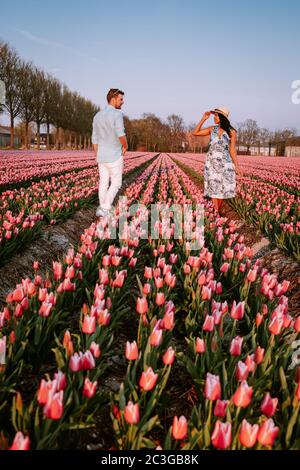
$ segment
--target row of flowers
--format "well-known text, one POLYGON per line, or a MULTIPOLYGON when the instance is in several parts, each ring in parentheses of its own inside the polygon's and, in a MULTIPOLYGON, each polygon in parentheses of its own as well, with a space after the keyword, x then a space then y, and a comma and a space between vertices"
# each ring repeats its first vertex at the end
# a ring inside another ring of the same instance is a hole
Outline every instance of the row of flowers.
MULTIPOLYGON (((95 168, 78 171, 74 171, 57 177, 53 177, 49 180, 42 180, 33 183, 28 187, 4 191, 0 196, 0 263, 4 263, 9 257, 27 243, 31 242, 35 236, 41 229, 44 223, 54 224, 58 221, 64 219, 78 209, 89 200, 97 197, 98 183, 99 175, 95 168)), ((125 160, 125 167, 124 171, 125 175, 147 161, 149 157, 147 155, 139 156, 125 160)))
MULTIPOLYGON (((0 151, 0 186, 2 190, 5 189, 5 185, 17 185, 22 182, 27 183, 31 180, 36 180, 63 173, 96 166, 94 151, 52 151, 16 150, 0 151)), ((145 155, 137 152, 128 152, 125 158, 130 159, 145 155)))

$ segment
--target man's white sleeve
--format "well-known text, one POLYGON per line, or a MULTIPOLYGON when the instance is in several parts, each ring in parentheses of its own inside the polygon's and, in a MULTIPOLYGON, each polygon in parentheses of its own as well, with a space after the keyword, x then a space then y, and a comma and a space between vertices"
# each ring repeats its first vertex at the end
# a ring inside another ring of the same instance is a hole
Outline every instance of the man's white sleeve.
POLYGON ((92 140, 92 144, 98 144, 98 142, 97 131, 95 117, 93 120, 93 125, 92 140))
POLYGON ((116 115, 115 122, 115 129, 118 137, 120 137, 125 136, 124 121, 122 112, 118 112, 116 115))

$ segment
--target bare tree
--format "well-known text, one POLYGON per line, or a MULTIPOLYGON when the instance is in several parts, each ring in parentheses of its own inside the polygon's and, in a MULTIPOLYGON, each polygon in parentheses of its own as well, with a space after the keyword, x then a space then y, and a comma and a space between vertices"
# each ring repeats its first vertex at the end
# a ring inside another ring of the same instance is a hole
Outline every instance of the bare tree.
POLYGON ((34 119, 35 108, 34 99, 34 81, 35 77, 34 72, 34 67, 32 63, 27 63, 23 62, 20 71, 20 78, 21 86, 20 90, 21 110, 20 116, 24 124, 24 141, 25 148, 29 148, 29 126, 30 122, 34 119))
POLYGON ((242 145, 246 146, 247 150, 247 154, 249 154, 250 148, 251 146, 256 144, 258 140, 259 130, 259 128, 256 121, 251 119, 248 119, 245 121, 237 124, 238 142, 238 146, 242 145))
POLYGON ((180 142, 183 138, 184 130, 184 121, 182 117, 178 115, 174 114, 172 114, 167 117, 167 123, 170 129, 172 138, 171 143, 171 152, 172 152, 178 147, 180 142))
POLYGON ((33 82, 33 94, 34 92, 33 102, 34 110, 33 115, 33 119, 36 124, 37 130, 37 149, 40 150, 40 129, 41 125, 45 122, 45 102, 46 82, 47 84, 45 73, 41 70, 35 67, 34 71, 33 82))
POLYGON ((15 50, 10 47, 8 43, 1 41, 0 44, 0 79, 4 81, 6 92, 6 101, 4 105, 4 110, 8 112, 10 120, 10 147, 14 148, 14 123, 16 118, 20 115, 21 109, 21 102, 20 95, 21 87, 20 76, 21 60, 15 50))

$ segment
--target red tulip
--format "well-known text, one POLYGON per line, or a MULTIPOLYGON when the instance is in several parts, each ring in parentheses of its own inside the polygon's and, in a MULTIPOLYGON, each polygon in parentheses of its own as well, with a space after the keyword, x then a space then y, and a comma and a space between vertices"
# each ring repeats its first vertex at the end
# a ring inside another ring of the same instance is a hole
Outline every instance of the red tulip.
POLYGON ((215 325, 214 317, 210 315, 206 315, 203 325, 203 330, 206 331, 212 332, 214 329, 214 323, 215 325))
POLYGON ((163 330, 157 329, 154 328, 150 336, 150 345, 153 346, 157 347, 157 346, 161 345, 163 338, 163 330))
POLYGON ((203 284, 201 292, 202 300, 209 300, 211 299, 211 295, 212 293, 211 289, 204 285, 203 284))
POLYGON ((255 352, 255 360, 256 364, 260 364, 263 361, 264 357, 265 349, 260 347, 261 346, 258 346, 255 352))
POLYGON ((175 325, 174 320, 174 311, 166 311, 162 320, 162 324, 164 329, 168 330, 172 330, 173 329, 175 325))
POLYGON ((151 284, 147 283, 145 283, 143 287, 143 294, 148 295, 150 294, 152 289, 151 284))
POLYGON ((268 391, 265 396, 261 405, 261 411, 269 418, 273 416, 275 414, 277 405, 278 403, 278 398, 271 398, 270 394, 268 391))
POLYGON ((228 273, 227 272, 229 268, 229 263, 225 262, 225 264, 224 262, 220 268, 220 272, 224 273, 228 273))
POLYGON ((137 313, 142 314, 142 315, 147 313, 148 309, 148 303, 146 298, 144 297, 142 298, 137 298, 136 309, 137 313))
POLYGON ((300 400, 300 379, 299 379, 296 391, 296 395, 295 395, 298 400, 300 400))
POLYGON ((248 272, 247 276, 247 280, 250 282, 255 282, 255 281, 257 277, 257 269, 250 269, 248 272))
POLYGON ((284 320, 283 316, 276 315, 278 316, 274 316, 272 320, 270 322, 268 328, 271 333, 275 335, 279 335, 281 332, 283 326, 284 320))
POLYGON ((230 314, 233 319, 239 320, 243 318, 244 316, 245 301, 239 302, 237 305, 235 300, 234 299, 230 314))
POLYGON ((60 280, 62 278, 63 272, 63 268, 62 263, 58 262, 53 262, 53 266, 54 278, 56 280, 60 280))
POLYGON ((88 349, 81 357, 81 361, 82 369, 85 370, 90 370, 95 368, 95 361, 93 356, 91 352, 88 349))
POLYGON ((37 400, 39 404, 44 405, 46 404, 48 400, 49 394, 54 394, 57 390, 57 381, 50 381, 52 380, 47 381, 43 379, 42 379, 40 383, 40 384, 37 396, 37 400))
POLYGON ((15 436, 14 440, 10 448, 10 450, 29 450, 30 446, 30 441, 28 436, 25 437, 22 432, 17 432, 15 436))
POLYGON ((100 310, 97 315, 97 321, 100 326, 107 326, 110 322, 110 314, 107 309, 103 310, 100 310))
POLYGON ((179 420, 178 417, 174 416, 172 428, 172 435, 174 439, 179 440, 183 440, 187 436, 188 424, 187 420, 184 416, 180 416, 179 420))
POLYGON ((94 357, 95 358, 96 358, 100 357, 101 353, 100 347, 99 344, 98 344, 93 341, 90 346, 89 350, 90 350, 94 357))
POLYGON ((126 344, 125 356, 127 360, 136 360, 138 357, 138 349, 136 341, 134 341, 131 343, 127 341, 126 344))
POLYGON ((297 316, 293 326, 296 332, 300 332, 300 315, 298 316, 297 316))
POLYGON ((214 411, 214 416, 223 418, 226 416, 226 412, 229 401, 227 400, 217 400, 215 404, 214 411))
POLYGON ((159 277, 155 277, 154 279, 155 285, 157 289, 162 288, 164 284, 164 280, 163 279, 159 277))
POLYGON ((153 272, 151 267, 146 267, 145 265, 144 276, 147 279, 152 279, 153 275, 153 272))
POLYGON ((165 300, 164 293, 158 292, 156 295, 155 301, 156 305, 160 306, 164 304, 165 302, 165 300))
POLYGON ((195 352, 200 354, 204 353, 206 349, 205 340, 201 339, 202 338, 197 337, 195 347, 195 352))
POLYGON ((21 288, 17 288, 12 292, 13 301, 17 302, 21 302, 24 297, 24 290, 21 288))
POLYGON ((158 378, 158 374, 154 373, 154 372, 150 366, 146 371, 143 372, 140 378, 139 383, 140 387, 145 391, 149 391, 149 390, 153 389, 156 384, 157 378, 158 378))
POLYGON ((54 381, 56 381, 56 391, 60 391, 65 389, 67 385, 66 374, 61 371, 59 371, 54 374, 54 381))
POLYGON ((175 352, 173 348, 171 347, 170 346, 164 354, 163 357, 163 363, 166 365, 172 365, 174 361, 175 357, 175 352))
POLYGON ((72 355, 73 353, 73 345, 70 333, 67 329, 64 335, 63 344, 63 345, 65 349, 66 353, 66 354, 68 357, 72 355))
POLYGON ((96 328, 96 318, 88 315, 84 315, 84 320, 82 324, 82 332, 86 334, 91 334, 95 332, 96 328))
POLYGON ((242 422, 241 431, 240 429, 239 439, 242 445, 248 448, 250 448, 254 446, 257 440, 257 438, 259 430, 259 425, 257 424, 252 425, 249 423, 244 419, 242 422))
POLYGON ((249 369, 247 365, 242 361, 238 361, 236 368, 235 375, 237 379, 237 380, 242 381, 246 380, 249 374, 249 369))
POLYGON ((235 406, 245 408, 243 407, 247 407, 250 403, 252 398, 253 388, 249 386, 248 385, 246 381, 242 381, 240 385, 236 391, 233 396, 233 401, 235 405, 235 406))
POLYGON ((274 426, 274 421, 270 418, 263 422, 260 426, 258 434, 258 442, 263 445, 266 446, 272 446, 274 442, 279 431, 279 427, 274 426))
POLYGON ((69 366, 69 367, 72 372, 76 372, 82 370, 82 366, 81 355, 80 357, 78 353, 76 353, 70 357, 69 366))
POLYGON ((97 386, 97 381, 91 382, 86 376, 84 383, 83 391, 82 392, 83 396, 90 398, 94 396, 96 392, 97 386))
POLYGON ((204 394, 206 399, 213 401, 217 400, 221 398, 221 387, 220 380, 219 376, 208 373, 207 373, 206 377, 205 388, 204 394))
POLYGON ((139 422, 140 418, 139 411, 139 406, 137 402, 137 404, 133 404, 130 400, 124 410, 124 417, 127 423, 130 424, 136 424, 139 422))
POLYGON ((62 417, 63 411, 63 391, 53 394, 49 394, 47 402, 45 406, 44 405, 43 414, 48 418, 54 420, 58 420, 62 417))
POLYGON ((218 420, 215 424, 214 430, 211 437, 212 443, 214 447, 221 449, 225 449, 229 447, 231 443, 231 423, 227 422, 225 424, 218 420))
POLYGON ((237 336, 231 341, 230 350, 230 354, 233 356, 238 356, 242 353, 241 352, 243 341, 243 337, 237 336))

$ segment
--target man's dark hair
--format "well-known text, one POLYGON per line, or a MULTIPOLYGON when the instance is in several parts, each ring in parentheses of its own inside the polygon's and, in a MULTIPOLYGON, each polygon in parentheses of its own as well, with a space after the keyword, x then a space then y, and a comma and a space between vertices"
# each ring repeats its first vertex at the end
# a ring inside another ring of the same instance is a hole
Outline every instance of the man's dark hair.
POLYGON ((107 95, 107 102, 109 103, 113 97, 114 97, 120 94, 123 95, 124 95, 124 92, 122 90, 116 89, 112 88, 114 89, 110 89, 107 95))

